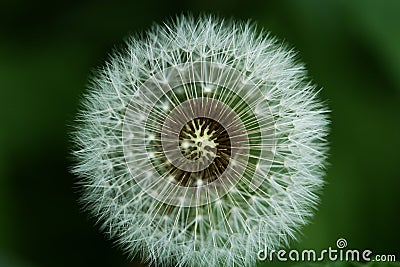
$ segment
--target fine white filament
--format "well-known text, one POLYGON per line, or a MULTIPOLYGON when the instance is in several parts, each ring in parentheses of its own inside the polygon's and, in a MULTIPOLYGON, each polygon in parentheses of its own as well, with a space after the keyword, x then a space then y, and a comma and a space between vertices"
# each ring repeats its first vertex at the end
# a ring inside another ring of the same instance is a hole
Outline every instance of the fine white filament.
POLYGON ((296 61, 296 53, 268 34, 258 31, 252 23, 230 22, 211 16, 200 17, 182 16, 173 22, 160 26, 155 26, 145 34, 145 38, 130 38, 123 51, 115 52, 107 63, 93 78, 77 118, 78 124, 74 133, 76 163, 72 171, 79 175, 83 193, 81 201, 107 233, 118 242, 131 257, 140 254, 143 259, 159 266, 251 266, 255 264, 259 249, 277 249, 286 245, 313 214, 322 185, 327 151, 328 109, 318 100, 316 86, 308 81, 304 66, 296 61), (180 122, 183 131, 167 126, 180 122), (173 162, 181 156, 180 163, 173 162), (200 159, 196 166, 190 164, 200 159), (187 118, 181 122, 179 116, 187 118))

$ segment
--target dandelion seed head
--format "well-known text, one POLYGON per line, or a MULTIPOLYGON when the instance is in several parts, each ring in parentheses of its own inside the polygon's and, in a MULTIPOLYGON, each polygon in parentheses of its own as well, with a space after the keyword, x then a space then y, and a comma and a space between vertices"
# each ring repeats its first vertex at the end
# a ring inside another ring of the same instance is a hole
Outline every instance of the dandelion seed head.
POLYGON ((133 37, 129 39, 124 50, 116 52, 92 80, 78 117, 79 123, 74 133, 76 148, 73 153, 77 160, 72 172, 80 176, 83 187, 82 202, 110 236, 115 238, 122 248, 131 256, 138 254, 145 260, 160 266, 253 266, 259 249, 275 249, 284 247, 311 217, 318 202, 327 154, 328 111, 317 97, 316 86, 309 82, 304 66, 297 61, 295 52, 269 34, 258 30, 252 23, 227 21, 211 16, 196 17, 182 16, 172 22, 154 26, 142 40, 133 37))

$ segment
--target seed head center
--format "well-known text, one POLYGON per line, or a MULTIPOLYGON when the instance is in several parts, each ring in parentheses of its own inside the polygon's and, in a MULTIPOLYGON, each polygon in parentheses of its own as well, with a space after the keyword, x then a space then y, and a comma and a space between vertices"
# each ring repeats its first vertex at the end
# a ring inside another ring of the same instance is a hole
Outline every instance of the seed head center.
POLYGON ((181 132, 181 137, 180 148, 183 155, 187 158, 193 160, 198 160, 204 157, 210 159, 214 159, 217 155, 217 148, 218 144, 216 141, 217 138, 214 135, 216 130, 210 130, 210 124, 207 124, 206 121, 202 121, 199 119, 193 120, 187 123, 181 132))

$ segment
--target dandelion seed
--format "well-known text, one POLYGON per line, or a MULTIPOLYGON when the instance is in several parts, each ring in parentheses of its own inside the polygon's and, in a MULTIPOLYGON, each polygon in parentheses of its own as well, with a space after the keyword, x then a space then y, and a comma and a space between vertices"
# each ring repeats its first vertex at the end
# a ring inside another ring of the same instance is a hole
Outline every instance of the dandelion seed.
POLYGON ((113 55, 106 66, 93 79, 79 115, 79 123, 74 134, 77 147, 74 152, 77 162, 72 172, 79 175, 84 186, 82 201, 89 211, 101 221, 101 228, 113 236, 129 255, 141 254, 142 258, 159 266, 250 266, 255 264, 259 249, 276 249, 285 246, 308 220, 318 201, 318 194, 322 186, 327 148, 327 110, 317 98, 315 86, 308 81, 303 65, 297 62, 293 51, 267 34, 258 32, 251 23, 227 22, 212 16, 195 19, 189 16, 181 16, 175 22, 161 26, 155 26, 148 32, 145 40, 129 39, 125 50, 113 55))

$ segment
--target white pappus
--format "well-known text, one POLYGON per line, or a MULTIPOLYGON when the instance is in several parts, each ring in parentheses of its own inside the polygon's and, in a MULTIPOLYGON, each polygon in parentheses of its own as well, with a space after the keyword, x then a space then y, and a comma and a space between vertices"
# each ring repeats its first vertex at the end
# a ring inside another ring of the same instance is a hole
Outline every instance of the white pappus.
POLYGON ((157 24, 141 38, 132 37, 126 42, 126 47, 113 54, 103 68, 94 76, 82 103, 73 135, 75 164, 72 172, 77 174, 82 188, 82 203, 98 221, 102 229, 115 239, 130 256, 140 254, 142 259, 158 266, 253 266, 257 260, 257 253, 261 248, 275 249, 285 247, 313 214, 323 182, 324 168, 327 156, 328 110, 318 99, 316 87, 307 79, 305 67, 297 61, 295 52, 265 32, 259 32, 252 23, 225 21, 213 16, 192 17, 185 15, 161 26, 157 24))

